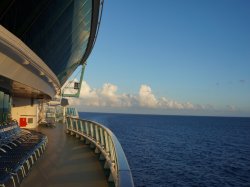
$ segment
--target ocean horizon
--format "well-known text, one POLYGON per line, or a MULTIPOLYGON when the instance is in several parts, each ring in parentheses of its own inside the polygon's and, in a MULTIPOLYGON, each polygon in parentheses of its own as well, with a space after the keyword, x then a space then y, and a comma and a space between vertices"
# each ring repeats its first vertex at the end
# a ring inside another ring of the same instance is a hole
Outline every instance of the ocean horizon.
POLYGON ((92 111, 88 112, 84 111, 78 111, 79 113, 94 114, 94 115, 99 114, 116 115, 138 115, 155 116, 171 116, 188 117, 213 117, 217 118, 215 117, 222 118, 250 118, 250 116, 239 116, 223 115, 198 115, 192 114, 194 115, 190 114, 160 114, 156 113, 158 114, 150 113, 137 113, 121 112, 114 112, 116 111, 110 112, 102 112, 100 111, 96 112, 92 111))

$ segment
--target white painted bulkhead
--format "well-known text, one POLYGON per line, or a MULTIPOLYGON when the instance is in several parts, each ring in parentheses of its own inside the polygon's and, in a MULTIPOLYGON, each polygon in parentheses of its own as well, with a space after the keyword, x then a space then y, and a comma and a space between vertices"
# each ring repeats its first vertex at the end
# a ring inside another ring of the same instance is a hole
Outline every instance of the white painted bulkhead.
POLYGON ((13 106, 11 110, 12 118, 13 119, 17 121, 18 121, 20 127, 25 128, 36 128, 38 125, 39 103, 39 102, 36 98, 35 100, 31 99, 17 98, 13 98, 13 106))
POLYGON ((39 114, 39 106, 40 100, 48 100, 54 97, 55 95, 60 94, 60 83, 56 76, 46 64, 27 46, 19 39, 2 26, 0 24, 0 77, 3 77, 3 80, 8 80, 9 89, 4 88, 5 83, 1 85, 1 80, 0 83, 0 90, 3 89, 3 91, 9 94, 12 99, 11 116, 12 120, 17 120, 20 126, 27 128, 35 128, 38 126, 39 114))

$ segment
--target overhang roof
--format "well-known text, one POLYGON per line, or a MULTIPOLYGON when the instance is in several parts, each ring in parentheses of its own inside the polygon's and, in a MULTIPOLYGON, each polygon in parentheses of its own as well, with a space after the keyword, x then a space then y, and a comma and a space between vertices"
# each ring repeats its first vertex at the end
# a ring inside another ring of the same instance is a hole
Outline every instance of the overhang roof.
POLYGON ((100 19, 100 9, 102 3, 98 0, 52 0, 54 1, 42 0, 37 1, 31 0, 19 1, 5 0, 1 0, 0 5, 0 24, 2 25, 19 38, 44 61, 59 79, 61 86, 65 83, 68 78, 79 65, 85 63, 94 45, 98 27, 98 23, 100 19))

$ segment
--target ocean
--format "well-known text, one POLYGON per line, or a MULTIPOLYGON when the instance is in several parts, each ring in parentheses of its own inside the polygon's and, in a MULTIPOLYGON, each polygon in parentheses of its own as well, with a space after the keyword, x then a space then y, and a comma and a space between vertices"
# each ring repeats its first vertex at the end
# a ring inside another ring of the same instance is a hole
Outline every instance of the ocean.
POLYGON ((216 186, 220 187, 225 186, 250 186, 250 118, 216 117, 171 116, 151 115, 114 114, 94 113, 80 113, 81 118, 93 120, 98 122, 106 126, 112 130, 119 140, 127 157, 132 173, 134 181, 136 187, 182 186, 216 186))

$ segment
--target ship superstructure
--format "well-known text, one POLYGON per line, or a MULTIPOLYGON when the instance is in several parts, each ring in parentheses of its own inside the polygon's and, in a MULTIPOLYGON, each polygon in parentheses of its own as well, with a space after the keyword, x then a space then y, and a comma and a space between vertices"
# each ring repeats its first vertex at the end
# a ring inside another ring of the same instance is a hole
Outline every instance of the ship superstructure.
MULTIPOLYGON (((21 184, 20 176, 24 178, 36 160, 44 151, 47 144, 47 138, 43 135, 34 131, 28 131, 22 130, 18 127, 29 129, 37 129, 39 124, 44 118, 44 112, 47 118, 55 119, 52 123, 64 122, 63 114, 60 120, 56 121, 57 117, 53 115, 53 108, 49 102, 53 103, 52 99, 61 95, 62 87, 79 65, 85 66, 86 61, 91 52, 95 42, 100 22, 103 3, 101 0, 42 0, 38 1, 30 0, 25 1, 13 0, 2 0, 0 3, 0 114, 1 130, 0 134, 6 136, 4 143, 1 139, 1 146, 11 142, 20 133, 24 135, 37 137, 39 146, 24 160, 24 164, 20 167, 22 171, 20 175, 11 168, 7 170, 4 164, 0 166, 0 172, 7 173, 10 178, 7 184, 1 181, 5 181, 0 176, 0 185, 4 186, 8 185, 17 186, 21 184), (51 113, 45 112, 44 106, 51 113), (6 133, 9 133, 7 138, 6 133)), ((71 126, 72 116, 68 116, 67 125, 66 129, 71 134, 85 140, 85 143, 92 142, 91 147, 95 146, 100 151, 96 151, 105 162, 105 167, 110 169, 111 173, 107 178, 117 186, 121 186, 128 181, 133 185, 131 173, 129 169, 128 180, 123 177, 119 170, 119 159, 115 149, 117 145, 120 150, 121 148, 120 144, 114 143, 111 135, 107 135, 108 130, 104 127, 100 126, 95 126, 99 134, 99 128, 105 129, 103 136, 110 139, 97 139, 94 135, 91 142, 90 136, 93 131, 79 132, 71 126)), ((8 148, 1 147, 3 154, 7 153, 9 150, 16 151, 18 146, 26 145, 28 138, 13 145, 8 148)), ((60 112, 65 115, 65 109, 60 112)), ((66 105, 60 100, 59 104, 66 105)), ((0 160, 4 157, 0 153, 0 160)), ((4 160, 8 163, 12 160, 4 160)))
MULTIPOLYGON (((60 90, 62 86, 77 67, 85 63, 94 45, 98 29, 100 19, 101 3, 99 0, 82 0, 66 1, 56 0, 50 1, 46 0, 36 1, 29 0, 24 2, 20 1, 4 0, 0 2, 0 25, 0 43, 1 56, 0 66, 1 96, 10 102, 7 106, 12 106, 12 116, 19 121, 22 120, 22 126, 33 128, 38 120, 35 114, 39 112, 35 109, 43 100, 48 101, 56 95, 60 95, 60 90), (22 107, 21 112, 19 107, 22 107), (31 109, 34 112, 30 113, 31 109)), ((5 120, 8 115, 3 111, 5 120)))

